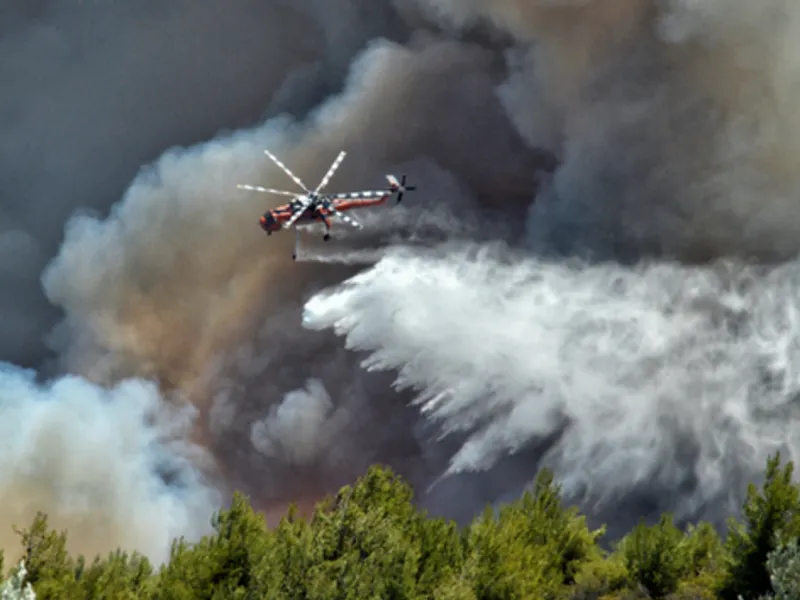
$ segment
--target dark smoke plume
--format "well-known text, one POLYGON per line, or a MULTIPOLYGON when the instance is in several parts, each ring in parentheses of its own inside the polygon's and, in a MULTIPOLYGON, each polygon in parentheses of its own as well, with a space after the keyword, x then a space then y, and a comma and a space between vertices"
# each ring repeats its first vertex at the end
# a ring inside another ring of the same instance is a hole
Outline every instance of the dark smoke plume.
MULTIPOLYGON (((78 380, 64 380, 51 387, 34 382, 17 365, 39 369, 41 375, 57 375, 48 346, 59 347, 60 332, 48 333, 63 316, 60 306, 49 303, 40 283, 42 271, 63 240, 65 222, 74 213, 105 217, 143 166, 170 148, 197 144, 222 131, 251 126, 269 116, 287 112, 301 118, 325 96, 338 90, 352 57, 376 34, 402 38, 409 32, 390 6, 372 2, 340 2, 332 13, 330 2, 241 1, 234 7, 208 1, 165 3, 152 1, 89 3, 11 0, 0 7, 0 78, 4 83, 0 103, 0 353, 1 368, 0 400, 13 440, 2 480, 3 510, 0 514, 0 542, 9 549, 14 542, 11 524, 24 524, 38 508, 49 512, 56 525, 69 525, 71 541, 79 551, 104 551, 119 544, 140 548, 158 558, 164 555, 171 536, 204 530, 220 494, 197 474, 195 462, 174 454, 187 436, 152 422, 158 414, 163 421, 172 410, 162 403, 176 388, 153 388, 143 383, 126 384, 126 394, 89 387, 78 380), (136 462, 103 446, 122 436, 129 430, 136 462), (104 457, 106 468, 94 469, 95 455, 104 457), (60 445, 47 438, 60 427, 60 445), (22 420, 6 418, 12 409, 22 420)), ((102 384, 120 380, 111 374, 103 379, 77 367, 73 372, 102 384)), ((132 365, 127 374, 148 376, 153 370, 145 364, 132 365)), ((225 202, 230 190, 215 198, 219 218, 225 219, 225 202)), ((255 217, 250 213, 230 229, 245 230, 255 217)), ((109 243, 120 252, 125 248, 121 239, 109 243)), ((201 447, 183 449, 193 457, 201 447)), ((57 360, 63 374, 69 361, 57 360)), ((113 276, 103 286, 115 287, 113 276)), ((97 255, 90 255, 87 272, 97 255)))
MULTIPOLYGON (((55 357, 41 374, 63 374, 54 384, 36 382, 11 363, 2 371, 0 404, 31 425, 13 429, 13 463, 36 466, 6 470, 1 489, 7 498, 22 497, 70 527, 83 551, 136 546, 161 559, 171 535, 202 533, 212 508, 237 486, 272 516, 290 499, 308 503, 379 461, 391 464, 414 482, 422 505, 464 519, 485 504, 517 494, 542 463, 553 467, 573 498, 617 530, 662 510, 719 521, 737 508, 745 481, 758 475, 767 453, 781 447, 796 458, 796 221, 794 82, 792 42, 799 9, 789 2, 707 2, 410 0, 397 1, 248 2, 223 10, 212 3, 118 3, 67 9, 40 2, 14 14, 15 27, 2 29, 0 72, 18 93, 3 100, 0 242, 12 248, 1 260, 6 359, 44 368, 43 335, 55 357), (266 146, 311 185, 317 182, 341 148, 349 154, 329 188, 347 190, 383 185, 382 173, 406 173, 420 187, 403 205, 364 213, 361 233, 337 226, 334 241, 322 245, 317 232, 305 236, 304 261, 291 262, 291 233, 265 238, 255 222, 272 199, 236 190, 239 181, 293 190, 292 184, 261 152, 266 146), (158 537, 148 537, 153 509, 164 519, 158 537), (99 513, 115 535, 93 538, 99 513), (115 454, 119 427, 133 452, 115 454), (62 475, 59 487, 41 485, 53 470, 62 475)), ((0 524, 23 520, 22 505, 6 502, 0 524)))

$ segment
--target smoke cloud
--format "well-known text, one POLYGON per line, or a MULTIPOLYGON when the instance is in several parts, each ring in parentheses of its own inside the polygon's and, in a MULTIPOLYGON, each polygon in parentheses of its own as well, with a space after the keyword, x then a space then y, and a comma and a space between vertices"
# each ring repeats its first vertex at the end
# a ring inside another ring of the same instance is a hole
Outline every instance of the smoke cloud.
MULTIPOLYGON (((65 421, 56 453, 34 427, 9 429, 8 438, 20 450, 7 457, 10 465, 20 457, 38 461, 32 473, 60 473, 57 486, 38 485, 32 492, 23 467, 6 470, 0 495, 29 502, 28 506, 8 501, 0 512, 0 543, 11 552, 14 545, 10 524, 23 525, 36 509, 49 511, 54 525, 68 527, 74 548, 90 553, 117 547, 139 548, 156 558, 163 557, 171 536, 205 531, 216 502, 207 499, 228 489, 211 455, 204 460, 169 458, 178 446, 164 443, 159 460, 146 455, 162 434, 143 414, 170 415, 168 399, 183 393, 177 386, 151 375, 177 370, 167 365, 158 370, 146 361, 158 361, 182 340, 165 344, 164 352, 143 349, 125 347, 146 337, 132 329, 117 329, 114 350, 105 355, 94 351, 91 331, 71 331, 75 345, 87 349, 52 359, 69 327, 52 328, 65 314, 42 293, 41 274, 62 243, 67 219, 74 214, 78 223, 106 218, 139 170, 169 148, 187 146, 212 138, 217 132, 251 126, 281 112, 301 117, 340 85, 353 55, 381 31, 389 40, 407 33, 391 7, 372 2, 340 2, 332 14, 328 2, 247 1, 223 10, 214 2, 184 2, 166 7, 160 2, 59 3, 55 2, 5 2, 0 12, 0 77, 4 83, 0 106, 0 356, 5 380, 26 380, 19 366, 37 369, 39 383, 16 384, 3 409, 3 422, 16 422, 6 412, 38 407, 38 418, 52 428, 65 421), (127 430, 142 444, 129 447, 134 457, 85 444, 86 437, 119 436, 127 430), (161 389, 123 395, 90 386, 89 381, 111 387, 130 377, 143 378, 134 384, 148 390, 148 378, 161 389), (179 463, 199 484, 186 486, 158 466, 173 459, 179 463), (43 381, 67 373, 85 379, 70 379, 73 392, 54 395, 59 387, 43 381), (72 468, 59 472, 67 448, 72 448, 72 468), (134 403, 127 413, 115 407, 111 399, 134 403), (85 406, 79 417, 64 415, 80 401, 85 406), (95 453, 107 462, 104 471, 94 471, 95 453)), ((88 303, 77 311, 91 314, 93 306, 110 308, 105 315, 93 312, 98 323, 110 321, 117 311, 138 311, 138 326, 155 328, 165 315, 155 299, 135 292, 115 309, 113 293, 130 290, 111 269, 94 273, 111 278, 92 289, 109 299, 84 297, 88 303)), ((204 440, 194 417, 175 436, 189 447, 204 440)), ((91 263, 104 246, 97 240, 87 256, 71 258, 91 275, 91 263)), ((225 200, 232 193, 226 179, 223 193, 215 197, 217 218, 226 219, 225 200)), ((105 239, 118 258, 125 257, 124 240, 105 239)), ((150 344, 168 339, 151 328, 150 344)), ((146 283, 152 291, 161 285, 152 277, 146 283)), ((169 270, 152 276, 169 278, 169 270)), ((146 223, 154 214, 138 217, 146 223)))
POLYGON ((117 202, 142 165, 151 162, 169 147, 200 143, 223 131, 253 125, 267 115, 285 112, 301 116, 338 85, 352 56, 380 30, 390 37, 404 33, 390 7, 375 3, 341 0, 332 12, 331 3, 246 0, 229 9, 208 0, 164 4, 150 0, 81 3, 11 0, 0 9, 0 80, 6 82, 0 104, 0 242, 5 252, 0 259, 0 283, 4 293, 0 334, 0 358, 37 367, 44 352, 41 336, 59 317, 42 296, 37 276, 61 243, 64 223, 75 209, 103 216, 117 202))
MULTIPOLYGON (((768 453, 780 448, 797 457, 797 316, 797 119, 790 108, 796 81, 793 46, 800 10, 788 2, 719 2, 406 0, 393 2, 248 2, 222 14, 208 1, 167 8, 146 2, 100 6, 91 32, 82 12, 41 5, 14 13, 19 27, 0 31, 0 45, 30 59, 30 69, 0 62, 0 74, 25 93, 3 100, 0 154, 4 167, 0 246, 13 248, 0 263, 3 285, 0 358, 34 366, 57 383, 36 382, 14 365, 4 369, 9 410, 31 425, 8 432, 15 448, 0 494, 29 498, 69 526, 84 552, 121 545, 160 557, 173 535, 200 536, 213 509, 236 487, 273 518, 290 500, 307 504, 361 473, 372 462, 388 463, 413 481, 421 505, 464 520, 485 504, 514 497, 544 463, 554 469, 572 498, 617 534, 637 518, 672 509, 681 518, 722 519, 738 509, 746 482, 757 477, 768 453), (270 148, 311 188, 341 149, 349 151, 330 191, 381 187, 383 173, 406 173, 418 189, 399 206, 362 212, 363 231, 337 225, 327 245, 317 230, 304 235, 300 262, 291 262, 292 234, 263 237, 256 219, 274 200, 235 189, 240 182, 295 190, 293 183, 262 154, 270 148), (40 483, 54 469, 60 474, 57 491, 40 483), (37 56, 45 42, 71 51, 37 56), (164 525, 152 534, 154 510, 164 525), (58 437, 38 435, 58 424, 58 437), (42 339, 54 357, 43 362, 42 339)), ((28 516, 19 508, 3 508, 0 524, 28 516)))
POLYGON ((798 9, 777 1, 756 15, 750 5, 667 3, 663 8, 640 2, 434 3, 440 14, 460 27, 482 17, 511 32, 523 45, 514 57, 516 69, 499 91, 524 138, 556 153, 561 164, 530 210, 525 254, 442 248, 440 253, 390 253, 371 270, 306 303, 305 325, 313 329, 330 328, 344 337, 349 348, 370 353, 366 366, 398 373, 397 385, 415 390, 422 412, 448 432, 467 436, 450 460, 449 472, 491 469, 505 455, 539 443, 538 460, 554 468, 569 494, 594 514, 611 520, 612 532, 631 526, 624 517, 673 510, 680 519, 704 517, 717 522, 737 510, 745 482, 758 476, 768 454, 778 449, 796 458, 796 330, 797 234, 796 119, 787 106, 796 84, 792 43, 798 9), (566 253, 593 261, 562 262, 566 253))
POLYGON ((107 546, 109 540, 122 540, 157 561, 167 560, 172 539, 180 534, 196 537, 209 530, 208 515, 220 505, 221 497, 217 490, 199 476, 197 467, 208 461, 203 449, 185 441, 194 408, 166 405, 155 385, 134 380, 123 381, 109 389, 100 388, 79 377, 67 376, 43 386, 35 381, 35 373, 0 362, 0 429, 4 442, 0 486, 3 511, 0 515, 0 541, 7 550, 19 545, 12 526, 28 526, 37 511, 47 512, 50 522, 77 534, 69 539, 74 551, 92 553, 107 546))

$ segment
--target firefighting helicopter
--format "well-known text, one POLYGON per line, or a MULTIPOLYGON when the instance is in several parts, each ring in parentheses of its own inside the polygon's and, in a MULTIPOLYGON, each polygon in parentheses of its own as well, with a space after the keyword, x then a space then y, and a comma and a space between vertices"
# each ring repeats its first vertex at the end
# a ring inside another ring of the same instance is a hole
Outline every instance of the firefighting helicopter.
POLYGON ((275 232, 295 226, 295 241, 292 259, 296 260, 299 248, 299 233, 297 226, 321 222, 325 224, 326 230, 322 240, 328 241, 330 237, 331 218, 336 217, 356 228, 363 228, 359 222, 343 213, 350 210, 383 204, 397 192, 397 203, 401 202, 404 191, 413 191, 417 187, 405 185, 406 175, 400 181, 392 174, 385 175, 389 185, 388 189, 326 194, 321 193, 346 156, 346 151, 341 151, 315 190, 310 190, 290 169, 268 150, 264 150, 265 154, 293 180, 305 193, 296 193, 289 191, 237 183, 237 188, 246 190, 292 197, 291 201, 265 212, 260 218, 260 227, 269 235, 275 232))

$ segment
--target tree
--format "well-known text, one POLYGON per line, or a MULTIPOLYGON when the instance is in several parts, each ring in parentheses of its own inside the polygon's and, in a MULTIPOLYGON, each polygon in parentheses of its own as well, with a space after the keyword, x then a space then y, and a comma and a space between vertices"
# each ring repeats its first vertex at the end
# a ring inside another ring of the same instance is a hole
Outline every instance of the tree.
POLYGON ((685 535, 673 525, 672 516, 668 514, 662 516, 658 523, 650 527, 641 522, 619 543, 619 549, 623 556, 624 563, 631 579, 631 583, 640 583, 654 599, 660 599, 677 590, 679 581, 689 570, 689 557, 681 547, 685 535))
POLYGON ((724 543, 710 524, 704 522, 680 531, 667 513, 652 527, 639 523, 609 555, 596 544, 604 529, 591 530, 575 507, 565 507, 551 472, 542 469, 531 489, 516 501, 486 510, 467 527, 429 516, 414 506, 412 488, 389 469, 374 466, 354 483, 318 504, 311 520, 300 519, 294 506, 272 531, 243 494, 234 494, 230 506, 212 517, 213 533, 190 545, 182 538, 174 540, 168 563, 155 572, 145 557, 117 550, 88 562, 83 556, 71 557, 66 548, 66 532, 50 530, 45 515, 39 512, 29 528, 19 532, 24 550, 21 564, 2 589, 15 600, 27 589, 38 598, 142 600, 243 600, 248 599, 293 600, 375 599, 494 600, 533 598, 540 600, 713 600, 720 589, 724 598, 787 600, 800 594, 800 492, 791 482, 792 464, 781 469, 778 456, 768 460, 765 483, 758 489, 750 485, 741 526, 734 521, 724 543))
MULTIPOLYGON (((33 590, 31 584, 24 582, 28 572, 25 567, 24 561, 20 561, 18 568, 12 571, 9 577, 0 587, 0 600, 36 600, 36 595, 33 590)), ((2 570, 0 565, 0 571, 2 570)))
POLYGON ((744 523, 740 523, 733 519, 729 520, 729 533, 726 545, 730 554, 729 573, 721 587, 720 595, 723 600, 736 600, 740 595, 746 600, 757 598, 773 591, 767 566, 768 555, 780 545, 800 535, 800 491, 797 486, 792 484, 793 465, 791 461, 780 469, 780 452, 767 460, 766 475, 760 491, 751 483, 748 487, 746 500, 743 507, 744 523))
POLYGON ((108 554, 104 560, 97 556, 88 568, 81 556, 79 560, 80 566, 76 574, 76 579, 79 587, 81 600, 89 600, 111 598, 118 600, 136 600, 150 596, 154 582, 152 578, 153 570, 147 558, 135 553, 129 555, 121 550, 117 550, 108 554))
POLYGON ((464 540, 455 523, 439 519, 426 519, 419 519, 418 541, 420 554, 417 578, 417 592, 424 597, 446 597, 450 598, 469 597, 472 593, 471 587, 462 575, 466 554, 464 540))
POLYGON ((532 491, 527 492, 516 502, 501 507, 496 518, 491 508, 487 508, 482 516, 474 521, 467 533, 468 558, 466 568, 478 598, 504 599, 509 598, 538 598, 544 600, 557 597, 567 585, 572 584, 583 565, 601 556, 596 541, 604 530, 589 531, 584 518, 578 515, 575 508, 563 508, 560 497, 560 489, 549 470, 543 469, 536 478, 532 491))
POLYGON ((681 577, 676 598, 685 598, 695 600, 714 600, 726 573, 727 562, 728 556, 724 545, 717 532, 711 524, 702 522, 697 525, 689 525, 680 549, 686 556, 686 568, 681 577))
POLYGON ((197 544, 191 546, 182 539, 176 540, 172 547, 169 562, 159 573, 159 581, 154 593, 155 598, 189 599, 194 598, 224 598, 233 599, 266 593, 265 582, 261 570, 271 552, 273 538, 268 535, 264 518, 253 510, 245 496, 237 492, 233 496, 230 508, 218 512, 212 519, 214 533, 201 539, 197 544))
POLYGON ((57 532, 49 529, 47 515, 38 511, 30 528, 22 530, 13 529, 20 537, 24 552, 23 560, 26 567, 25 582, 30 584, 36 592, 37 600, 61 599, 69 597, 75 592, 76 586, 75 573, 77 562, 69 556, 66 546, 66 532, 57 532))
MULTIPOLYGON (((422 565, 422 516, 412 505, 413 494, 410 486, 388 469, 374 466, 352 488, 345 486, 335 499, 322 503, 315 513, 312 524, 315 552, 308 576, 309 593, 315 598, 408 598, 417 596, 421 574, 427 572, 422 565)), ((437 577, 428 570, 425 585, 432 586, 437 577)))
POLYGON ((797 600, 800 596, 800 539, 797 538, 770 553, 766 564, 770 577, 771 584, 774 591, 773 600, 797 600))

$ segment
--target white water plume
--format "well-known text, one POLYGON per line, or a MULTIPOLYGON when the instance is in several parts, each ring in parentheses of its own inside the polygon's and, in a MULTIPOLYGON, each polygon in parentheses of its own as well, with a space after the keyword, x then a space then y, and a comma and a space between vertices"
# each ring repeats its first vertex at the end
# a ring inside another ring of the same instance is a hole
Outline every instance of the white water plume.
POLYGON ((303 322, 310 329, 330 328, 343 337, 349 350, 368 352, 364 368, 397 371, 397 386, 415 389, 422 413, 439 423, 445 432, 469 435, 452 458, 449 473, 490 469, 500 458, 544 439, 553 438, 542 459, 554 469, 566 492, 594 509, 605 509, 642 487, 661 494, 661 503, 684 518, 709 510, 709 517, 738 510, 739 486, 763 469, 767 455, 779 449, 796 459, 800 451, 800 343, 800 300, 792 291, 800 279, 800 265, 792 263, 761 277, 756 270, 721 264, 696 269, 668 263, 650 263, 628 268, 612 264, 586 265, 502 256, 502 251, 467 248, 438 255, 421 252, 394 252, 368 270, 308 301, 303 322))

